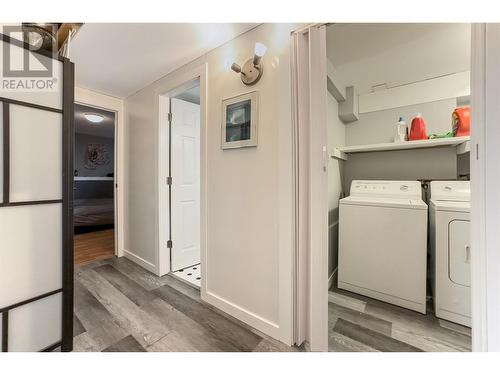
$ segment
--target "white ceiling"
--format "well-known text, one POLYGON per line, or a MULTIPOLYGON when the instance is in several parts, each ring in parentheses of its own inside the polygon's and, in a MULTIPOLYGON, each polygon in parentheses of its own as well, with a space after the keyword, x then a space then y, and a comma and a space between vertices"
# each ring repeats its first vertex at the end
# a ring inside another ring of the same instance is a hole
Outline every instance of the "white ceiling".
POLYGON ((84 24, 75 37, 71 45, 70 58, 75 64, 75 81, 78 86, 121 98, 125 98, 172 71, 245 32, 257 26, 257 24, 198 24, 188 23, 138 24, 124 23, 122 24, 84 24))
POLYGON ((84 134, 108 138, 113 138, 114 136, 115 114, 112 112, 79 104, 75 104, 74 114, 75 118, 75 133, 80 134, 84 134), (85 113, 99 114, 103 116, 104 120, 99 123, 93 123, 87 120, 84 115, 85 113))
POLYGON ((389 87, 418 81, 457 72, 465 71, 470 69, 470 24, 337 24, 329 25, 327 29, 327 55, 338 75, 346 86, 354 85, 360 95, 371 91, 372 86, 385 84, 389 87))

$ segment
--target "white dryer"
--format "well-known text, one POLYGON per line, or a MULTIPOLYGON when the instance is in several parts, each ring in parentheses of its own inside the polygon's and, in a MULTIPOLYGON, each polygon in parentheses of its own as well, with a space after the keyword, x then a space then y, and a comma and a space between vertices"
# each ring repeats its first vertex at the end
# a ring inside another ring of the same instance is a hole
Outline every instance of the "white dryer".
POLYGON ((431 269, 432 287, 435 313, 437 317, 471 327, 470 265, 470 181, 432 181, 431 186, 431 200, 429 213, 430 229, 431 261, 431 269))
POLYGON ((364 181, 354 180, 351 185, 350 196, 339 201, 339 246, 338 287, 353 292, 420 312, 426 314, 427 223, 427 206, 422 199, 421 183, 417 181, 364 181))

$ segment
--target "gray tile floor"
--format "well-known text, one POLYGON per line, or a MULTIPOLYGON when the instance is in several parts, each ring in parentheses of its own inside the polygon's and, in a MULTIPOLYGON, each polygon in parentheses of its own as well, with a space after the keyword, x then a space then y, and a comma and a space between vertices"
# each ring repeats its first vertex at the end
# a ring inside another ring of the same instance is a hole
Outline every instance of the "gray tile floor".
POLYGON ((171 351, 227 351, 292 351, 296 350, 265 335, 201 301, 199 291, 171 276, 157 277, 125 258, 114 258, 95 262, 75 268, 74 351, 118 352, 171 351))
POLYGON ((354 352, 367 351, 400 352, 425 351, 430 352, 462 352, 471 350, 471 332, 470 328, 438 319, 433 314, 432 307, 430 303, 426 315, 342 290, 336 289, 329 292, 329 351, 342 351, 354 352))

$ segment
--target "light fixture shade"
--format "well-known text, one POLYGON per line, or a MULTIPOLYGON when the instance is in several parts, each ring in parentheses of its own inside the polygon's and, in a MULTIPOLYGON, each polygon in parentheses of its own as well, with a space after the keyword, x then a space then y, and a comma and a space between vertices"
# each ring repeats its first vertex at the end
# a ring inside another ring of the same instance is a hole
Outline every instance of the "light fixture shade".
POLYGON ((105 117, 99 114, 91 113, 85 113, 84 116, 87 120, 93 123, 99 123, 103 121, 105 117))
POLYGON ((255 55, 259 57, 263 57, 267 50, 267 46, 262 43, 258 42, 255 45, 255 55))

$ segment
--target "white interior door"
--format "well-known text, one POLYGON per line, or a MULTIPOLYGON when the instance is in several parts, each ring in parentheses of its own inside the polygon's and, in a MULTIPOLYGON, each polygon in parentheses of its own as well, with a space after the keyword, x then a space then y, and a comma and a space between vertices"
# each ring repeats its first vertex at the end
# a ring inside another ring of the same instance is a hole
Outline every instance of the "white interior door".
POLYGON ((171 126, 171 175, 172 179, 171 194, 171 213, 170 217, 172 246, 171 253, 171 271, 182 269, 200 262, 200 105, 173 98, 171 104, 172 121, 171 126))

